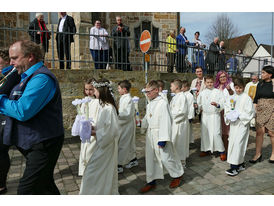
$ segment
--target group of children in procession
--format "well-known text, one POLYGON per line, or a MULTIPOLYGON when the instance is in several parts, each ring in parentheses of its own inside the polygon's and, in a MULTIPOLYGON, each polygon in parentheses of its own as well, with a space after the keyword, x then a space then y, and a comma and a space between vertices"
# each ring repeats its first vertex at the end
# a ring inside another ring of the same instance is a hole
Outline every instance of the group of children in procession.
MULTIPOLYGON (((206 88, 198 94, 190 89, 189 81, 176 79, 171 82, 170 87, 172 98, 169 104, 163 80, 153 80, 148 83, 143 91, 147 100, 146 113, 141 123, 141 132, 146 132, 145 160, 146 164, 146 179, 147 183, 139 192, 144 193, 156 187, 156 179, 163 179, 166 170, 173 179, 168 187, 175 188, 181 185, 187 158, 189 154, 189 144, 194 142, 192 127, 192 122, 196 114, 201 114, 201 157, 205 156, 216 151, 220 153, 220 160, 230 163, 230 169, 226 170, 227 174, 233 176, 245 169, 244 160, 249 134, 249 124, 255 113, 251 98, 244 92, 244 83, 242 79, 234 79, 235 92, 226 99, 221 91, 213 87, 214 77, 208 74, 204 79, 206 88), (226 151, 222 140, 221 125, 221 117, 220 112, 224 109, 224 122, 230 126, 228 151, 226 151)), ((80 194, 118 194, 118 173, 122 173, 124 168, 131 168, 138 165, 136 154, 135 136, 136 126, 134 105, 130 94, 131 84, 127 79, 118 83, 118 91, 121 96, 119 102, 119 108, 117 108, 112 91, 112 84, 106 79, 97 80, 91 79, 85 82, 84 93, 89 98, 89 102, 82 103, 80 113, 85 114, 91 119, 91 138, 87 141, 82 141, 79 162, 79 175, 83 176, 81 185, 80 194)))

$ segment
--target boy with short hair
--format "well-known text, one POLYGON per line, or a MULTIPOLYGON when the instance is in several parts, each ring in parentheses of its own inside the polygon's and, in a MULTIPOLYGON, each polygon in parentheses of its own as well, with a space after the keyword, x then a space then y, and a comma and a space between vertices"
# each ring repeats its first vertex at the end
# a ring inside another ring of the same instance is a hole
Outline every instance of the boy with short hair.
POLYGON ((230 165, 230 169, 226 170, 226 173, 231 176, 235 176, 241 171, 245 170, 244 159, 245 154, 248 142, 249 134, 249 124, 255 114, 253 103, 252 99, 247 95, 249 94, 244 93, 244 83, 243 79, 236 79, 232 82, 234 82, 234 86, 236 94, 234 94, 230 104, 226 105, 225 114, 225 122, 227 125, 230 124, 229 140, 227 161, 230 165))
POLYGON ((190 143, 194 143, 193 131, 192 124, 192 120, 194 119, 195 115, 194 102, 194 98, 190 91, 190 85, 188 81, 187 80, 183 80, 182 83, 182 90, 184 93, 187 99, 188 107, 188 112, 189 128, 189 141, 190 143))
POLYGON ((164 170, 165 168, 173 179, 169 186, 171 188, 175 188, 179 186, 182 180, 182 176, 184 172, 182 165, 174 149, 173 145, 171 141, 171 116, 169 106, 167 102, 159 95, 159 87, 157 81, 150 81, 146 87, 146 91, 147 97, 151 100, 147 106, 146 114, 142 121, 142 128, 147 129, 146 140, 146 176, 147 184, 142 188, 140 192, 143 193, 147 192, 156 187, 156 179, 164 179, 164 170))
POLYGON ((182 83, 180 79, 176 79, 171 82, 171 86, 170 89, 172 93, 175 93, 175 95, 172 99, 170 103, 170 107, 172 119, 172 142, 179 157, 183 162, 183 165, 185 165, 186 158, 189 156, 189 129, 188 112, 188 108, 187 99, 183 91, 181 91, 182 87, 182 83))
POLYGON ((134 105, 132 101, 132 98, 129 92, 131 87, 131 83, 127 80, 124 80, 118 83, 118 91, 121 96, 119 103, 119 114, 118 119, 119 117, 120 133, 120 138, 118 144, 118 173, 122 173, 123 171, 124 164, 126 168, 131 168, 138 165, 138 162, 136 156, 135 133, 136 129, 135 118, 135 110, 134 105))
POLYGON ((198 97, 197 101, 198 107, 198 112, 202 111, 201 126, 201 150, 200 157, 208 156, 209 152, 213 153, 214 151, 218 151, 220 154, 220 159, 225 162, 226 156, 221 134, 221 118, 220 113, 224 107, 224 97, 221 91, 213 87, 214 79, 212 75, 207 75, 205 78, 206 89, 201 92, 198 97))

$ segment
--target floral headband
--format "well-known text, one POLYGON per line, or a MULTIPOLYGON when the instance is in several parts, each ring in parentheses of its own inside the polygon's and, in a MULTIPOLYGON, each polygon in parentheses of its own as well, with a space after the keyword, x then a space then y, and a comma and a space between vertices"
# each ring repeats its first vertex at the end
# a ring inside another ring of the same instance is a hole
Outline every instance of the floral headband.
POLYGON ((94 81, 93 80, 92 85, 96 88, 108 86, 106 87, 111 88, 112 83, 110 82, 102 82, 98 83, 94 81))

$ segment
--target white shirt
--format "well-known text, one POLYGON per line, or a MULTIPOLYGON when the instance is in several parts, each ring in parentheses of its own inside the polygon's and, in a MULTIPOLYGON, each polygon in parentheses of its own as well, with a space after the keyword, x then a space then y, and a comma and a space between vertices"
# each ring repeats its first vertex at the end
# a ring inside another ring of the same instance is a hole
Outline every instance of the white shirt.
POLYGON ((92 36, 93 35, 108 35, 108 33, 105 28, 100 28, 92 27, 90 30, 90 35, 91 33, 90 40, 90 49, 97 50, 108 50, 109 48, 108 42, 106 37, 92 36))
POLYGON ((66 19, 67 15, 66 15, 63 17, 62 18, 60 22, 58 30, 59 32, 63 32, 63 29, 64 23, 66 19))

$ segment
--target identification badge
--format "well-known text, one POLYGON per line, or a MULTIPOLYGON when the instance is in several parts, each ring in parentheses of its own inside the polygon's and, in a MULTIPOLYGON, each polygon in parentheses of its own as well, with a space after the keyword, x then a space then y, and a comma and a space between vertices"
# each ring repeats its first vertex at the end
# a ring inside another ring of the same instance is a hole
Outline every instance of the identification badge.
POLYGON ((15 96, 21 96, 22 95, 22 91, 14 91, 13 94, 15 96))

